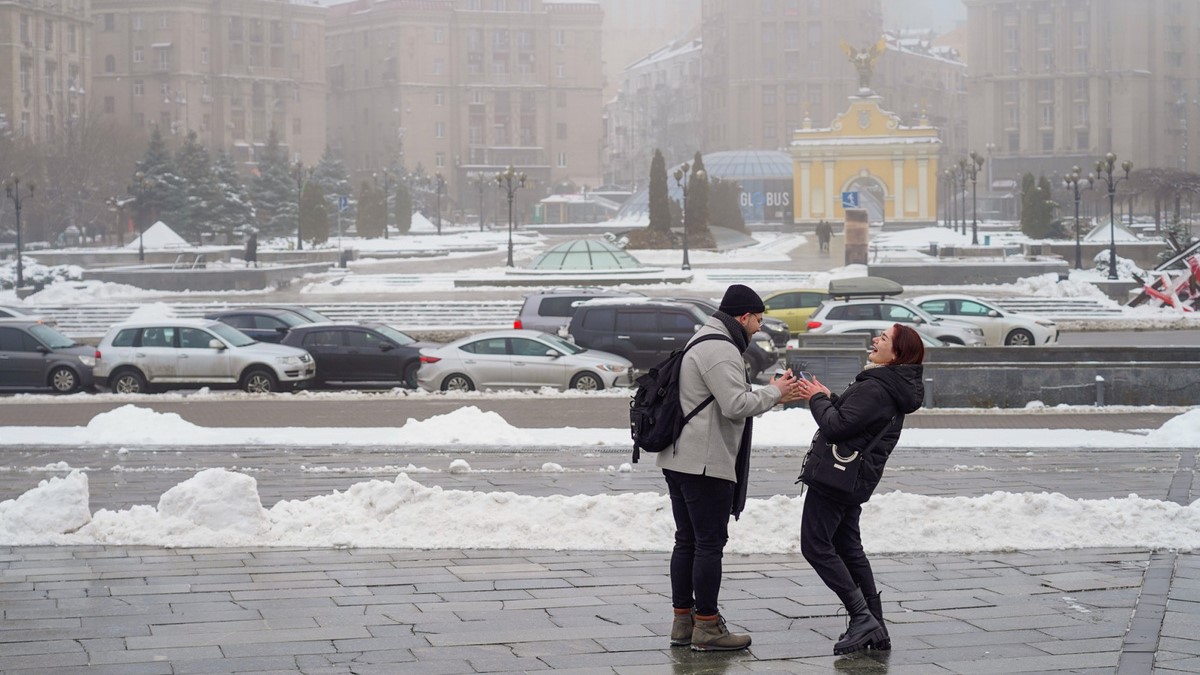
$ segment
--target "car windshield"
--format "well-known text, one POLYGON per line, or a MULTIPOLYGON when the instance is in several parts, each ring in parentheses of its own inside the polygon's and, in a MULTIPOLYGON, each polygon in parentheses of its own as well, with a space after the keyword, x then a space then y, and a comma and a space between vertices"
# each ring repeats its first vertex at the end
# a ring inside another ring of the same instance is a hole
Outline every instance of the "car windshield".
POLYGON ((234 347, 241 347, 256 343, 255 340, 237 329, 222 323, 216 323, 206 328, 234 347))
POLYGON ((274 316, 290 327, 293 327, 301 325, 306 325, 311 322, 304 318, 290 312, 280 312, 274 316))
POLYGON ((286 310, 299 315, 310 322, 332 322, 332 319, 320 313, 306 307, 290 307, 286 310))
POLYGON ((414 343, 415 341, 412 337, 404 333, 389 326, 378 326, 375 330, 401 346, 414 343))
POLYGON ((569 355, 577 354, 586 350, 577 345, 557 336, 543 333, 538 336, 541 341, 548 343, 557 349, 569 355))
POLYGON ((70 347, 76 344, 73 340, 54 329, 43 325, 34 325, 29 328, 29 332, 41 342, 51 349, 60 349, 70 347))

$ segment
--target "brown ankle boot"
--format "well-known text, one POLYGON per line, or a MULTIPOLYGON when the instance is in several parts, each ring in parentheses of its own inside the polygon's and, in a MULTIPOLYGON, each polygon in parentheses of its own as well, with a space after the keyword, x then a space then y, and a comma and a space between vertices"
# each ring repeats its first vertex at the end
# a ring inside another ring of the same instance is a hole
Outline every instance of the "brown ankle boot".
POLYGON ((693 608, 685 613, 681 613, 677 609, 674 615, 672 625, 670 642, 671 646, 686 646, 691 644, 695 620, 695 610, 693 608))
POLYGON ((691 649, 695 651, 725 651, 745 649, 751 645, 751 636, 742 634, 733 634, 728 631, 723 617, 717 615, 711 618, 696 617, 691 640, 691 649))

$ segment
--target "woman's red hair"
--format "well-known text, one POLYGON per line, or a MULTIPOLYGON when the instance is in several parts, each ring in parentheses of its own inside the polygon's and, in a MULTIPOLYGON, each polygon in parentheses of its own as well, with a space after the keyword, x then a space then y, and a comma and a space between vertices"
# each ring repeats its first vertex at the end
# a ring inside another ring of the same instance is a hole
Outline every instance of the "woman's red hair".
POLYGON ((924 344, 919 334, 911 327, 896 323, 893 328, 892 350, 895 358, 887 365, 914 364, 922 364, 924 357, 924 344))

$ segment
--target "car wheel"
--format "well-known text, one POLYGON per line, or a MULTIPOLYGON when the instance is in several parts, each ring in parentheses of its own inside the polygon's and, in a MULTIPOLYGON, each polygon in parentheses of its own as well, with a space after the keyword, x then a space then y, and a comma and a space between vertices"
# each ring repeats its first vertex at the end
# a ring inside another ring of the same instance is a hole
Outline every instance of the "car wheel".
POLYGON ((113 393, 124 394, 135 394, 146 393, 148 389, 148 384, 144 376, 138 371, 131 369, 127 369, 116 372, 110 379, 110 388, 113 393))
POLYGON ((570 385, 572 389, 583 391, 596 391, 603 390, 604 386, 602 380, 596 375, 592 373, 579 373, 572 378, 570 385))
POLYGON ((460 373, 452 373, 444 378, 441 388, 444 391, 471 391, 475 389, 475 385, 469 377, 460 373))
POLYGON ((276 377, 268 370, 261 368, 254 368, 245 374, 242 381, 242 388, 249 393, 270 393, 278 390, 278 383, 276 377))
POLYGON ((952 344, 961 346, 965 344, 961 339, 951 336, 941 336, 937 338, 948 344, 952 344))
POLYGON ((418 385, 417 377, 420 365, 419 361, 410 364, 404 368, 404 377, 403 379, 405 387, 412 389, 416 389, 418 385))
POLYGON ((1034 346, 1034 339, 1031 333, 1024 329, 1015 329, 1008 334, 1005 340, 1005 345, 1012 346, 1034 346))
POLYGON ((74 393, 80 389, 80 382, 78 374, 70 368, 64 366, 60 366, 52 370, 49 376, 49 383, 55 393, 60 394, 69 394, 74 393))

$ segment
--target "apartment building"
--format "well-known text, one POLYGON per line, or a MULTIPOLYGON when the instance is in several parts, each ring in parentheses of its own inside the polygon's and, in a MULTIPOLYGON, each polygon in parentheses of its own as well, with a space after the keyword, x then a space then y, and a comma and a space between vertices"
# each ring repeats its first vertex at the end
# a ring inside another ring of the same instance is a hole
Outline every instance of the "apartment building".
POLYGON ((473 182, 512 165, 527 175, 530 187, 545 191, 552 185, 569 180, 580 186, 601 184, 602 93, 601 32, 603 13, 599 3, 581 0, 358 0, 330 7, 327 37, 330 144, 352 171, 362 174, 397 165, 444 175, 448 195, 460 205, 475 203, 473 182))
POLYGON ((605 101, 611 101, 622 84, 624 71, 634 63, 643 60, 651 50, 695 33, 700 21, 700 0, 599 0, 604 13, 603 28, 603 72, 605 80, 605 101))
POLYGON ((994 178, 1011 178, 1025 171, 1060 173, 1077 164, 1085 169, 1110 150, 1138 167, 1200 168, 1200 4, 1192 0, 967 0, 969 47, 970 135, 972 148, 994 147, 994 178))
POLYGON ((88 34, 89 10, 87 0, 10 0, 0 2, 0 40, 5 48, 0 50, 0 112, 14 135, 36 143, 51 142, 63 137, 86 108, 90 94, 88 88, 90 39, 88 34))
POLYGON ((938 129, 944 157, 964 156, 969 152, 968 125, 967 64, 956 49, 937 45, 935 34, 928 30, 886 31, 887 50, 877 61, 873 85, 882 95, 882 106, 900 117, 903 125, 919 126, 923 116, 926 123, 938 129))
POLYGON ((324 49, 326 8, 289 0, 91 0, 93 97, 105 114, 141 130, 157 126, 166 137, 181 140, 188 130, 197 130, 200 141, 212 150, 226 150, 244 165, 251 165, 273 129, 293 159, 311 163, 318 161, 326 145, 326 100, 324 49))

